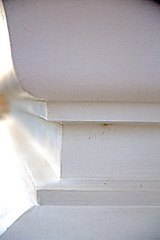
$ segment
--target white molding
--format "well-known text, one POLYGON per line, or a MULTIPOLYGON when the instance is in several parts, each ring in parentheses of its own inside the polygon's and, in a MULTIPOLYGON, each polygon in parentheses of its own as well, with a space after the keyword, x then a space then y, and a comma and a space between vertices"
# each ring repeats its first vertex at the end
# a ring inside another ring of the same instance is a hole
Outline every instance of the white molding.
POLYGON ((115 123, 160 123, 160 104, 156 103, 155 104, 147 103, 118 103, 96 102, 88 102, 84 103, 76 102, 61 103, 47 102, 47 120, 52 121, 63 121, 61 122, 70 121, 78 121, 76 122, 86 121, 115 123))
POLYGON ((122 3, 116 0, 110 1, 87 0, 84 10, 84 1, 52 1, 46 2, 42 0, 37 4, 36 0, 21 2, 21 0, 9 0, 4 2, 10 36, 12 55, 17 77, 21 88, 31 94, 31 95, 40 99, 58 101, 80 101, 95 102, 99 101, 122 102, 160 102, 160 83, 159 79, 160 71, 159 65, 160 59, 159 49, 160 35, 160 18, 158 8, 155 2, 138 3, 138 1, 123 0, 122 3))
POLYGON ((160 203, 160 85, 159 77, 160 73, 159 63, 160 21, 159 10, 156 3, 125 0, 100 1, 96 0, 80 1, 52 1, 34 0, 30 1, 12 0, 4 1, 6 17, 0 0, 1 16, 0 31, 4 30, 6 41, 0 41, 0 49, 5 52, 0 57, 0 90, 7 103, 8 115, 4 122, 4 127, 0 133, 0 168, 1 173, 0 222, 0 233, 10 227, 3 235, 1 239, 67 240, 76 239, 121 239, 125 240, 146 239, 159 239, 160 203), (9 28, 12 55, 11 57, 6 20, 9 28), (5 63, 9 59, 9 66, 5 63))
POLYGON ((88 180, 80 179, 64 179, 58 180, 41 188, 38 188, 37 193, 38 199, 38 203, 41 205, 72 206, 134 206, 160 206, 160 201, 159 203, 160 195, 160 180, 144 179, 139 180, 133 179, 115 179, 109 178, 107 179, 86 179, 88 180))
POLYGON ((26 131, 26 129, 19 125, 16 119, 10 119, 11 125, 7 127, 14 142, 14 150, 17 154, 19 159, 23 163, 35 186, 39 205, 69 206, 160 206, 160 179, 156 178, 122 178, 116 179, 112 177, 100 178, 63 178, 61 179, 57 178, 52 167, 48 162, 48 159, 41 155, 34 144, 32 139, 26 131))
POLYGON ((51 101, 39 100, 30 96, 25 96, 21 95, 15 98, 10 101, 11 109, 16 109, 19 111, 25 112, 45 119, 48 121, 61 122, 91 122, 124 123, 160 123, 160 103, 118 103, 110 102, 112 103, 106 102, 55 102, 51 101))
MULTIPOLYGON (((113 231, 109 231, 101 225, 97 225, 96 230, 95 235, 97 231, 104 231, 105 240, 108 233, 112 235, 115 230, 115 224, 109 224, 111 219, 119 224, 123 221, 127 230, 123 231, 119 230, 117 240, 122 236, 122 239, 128 240, 129 229, 133 229, 135 235, 131 239, 139 238, 144 232, 149 234, 154 230, 157 235, 157 225, 159 221, 160 197, 160 179, 157 177, 153 178, 115 178, 111 177, 105 178, 101 177, 97 178, 58 178, 55 173, 54 169, 54 165, 50 164, 48 156, 41 152, 38 146, 40 143, 42 148, 44 146, 42 141, 45 135, 45 131, 49 132, 45 140, 46 142, 48 136, 51 140, 58 137, 51 125, 61 125, 60 123, 50 122, 37 115, 39 113, 39 109, 35 115, 25 111, 19 107, 13 104, 10 118, 13 127, 9 128, 10 135, 14 141, 14 150, 19 158, 25 166, 26 172, 34 184, 36 191, 37 202, 33 203, 39 205, 27 211, 2 235, 1 239, 24 239, 24 228, 31 230, 25 235, 31 239, 35 229, 37 233, 40 233, 40 229, 43 229, 42 240, 45 235, 45 223, 47 224, 48 234, 51 234, 51 238, 47 234, 47 239, 51 240, 55 236, 60 240, 61 238, 58 226, 53 223, 59 221, 61 229, 65 229, 66 223, 73 226, 76 220, 77 226, 81 226, 81 231, 86 229, 86 223, 80 219, 86 219, 90 228, 92 227, 93 219, 105 219, 107 226, 112 228, 113 231), (34 221, 42 223, 34 227, 34 221), (142 228, 136 232, 139 225, 142 228), (34 133, 39 131, 39 135, 34 133), (149 226, 147 220, 150 219, 149 226), (39 143, 34 143, 39 140, 39 143), (133 220, 135 223, 133 227, 133 220), (18 236, 15 235, 19 232, 18 236)), ((145 123, 140 126, 149 126, 152 128, 154 126, 159 127, 158 123, 145 123)), ((84 122, 64 122, 64 124, 83 124, 93 124, 84 122)), ((84 239, 89 237, 93 231, 88 230, 85 234, 84 239)), ((40 235, 38 234, 33 239, 40 240, 40 235)), ((48 143, 45 150, 50 151, 48 143)), ((77 234, 77 228, 73 228, 76 230, 71 233, 77 234)), ((121 122, 116 124, 125 126, 121 122)), ((44 107, 40 102, 38 105, 44 107)), ((69 234, 69 228, 66 234, 69 234)), ((33 106, 36 108, 37 103, 33 106)), ((156 165, 155 170, 159 167, 156 165)), ((103 124, 101 122, 97 124, 103 124)), ((133 124, 129 124, 131 127, 133 124)))
POLYGON ((159 154, 159 146, 160 139, 159 132, 160 130, 159 123, 122 123, 111 123, 107 124, 102 122, 65 122, 61 123, 48 121, 42 118, 28 114, 22 111, 13 110, 12 113, 19 125, 23 126, 31 137, 39 152, 46 158, 48 162, 53 168, 58 178, 59 177, 70 178, 74 177, 79 178, 101 177, 126 178, 143 177, 158 178, 160 173, 159 154))

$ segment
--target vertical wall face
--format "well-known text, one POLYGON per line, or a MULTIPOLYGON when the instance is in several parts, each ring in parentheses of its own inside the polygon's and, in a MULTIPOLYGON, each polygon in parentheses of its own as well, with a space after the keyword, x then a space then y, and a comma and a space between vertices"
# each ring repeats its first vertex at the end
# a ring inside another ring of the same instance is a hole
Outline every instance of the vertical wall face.
POLYGON ((137 124, 114 124, 92 123, 65 123, 63 126, 62 160, 62 177, 86 177, 123 178, 159 178, 160 170, 160 164, 159 160, 160 152, 160 126, 157 124, 145 124, 141 123, 137 124))

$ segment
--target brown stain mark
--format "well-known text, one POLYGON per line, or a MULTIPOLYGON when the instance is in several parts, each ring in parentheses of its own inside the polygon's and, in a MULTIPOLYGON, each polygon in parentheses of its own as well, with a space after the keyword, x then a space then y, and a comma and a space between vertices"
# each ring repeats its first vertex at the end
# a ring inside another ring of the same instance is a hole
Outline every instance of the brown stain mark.
POLYGON ((106 124, 102 124, 106 127, 110 126, 109 125, 109 124, 104 123, 106 124))
POLYGON ((5 95, 1 93, 0 94, 0 114, 6 113, 8 110, 8 103, 5 95))

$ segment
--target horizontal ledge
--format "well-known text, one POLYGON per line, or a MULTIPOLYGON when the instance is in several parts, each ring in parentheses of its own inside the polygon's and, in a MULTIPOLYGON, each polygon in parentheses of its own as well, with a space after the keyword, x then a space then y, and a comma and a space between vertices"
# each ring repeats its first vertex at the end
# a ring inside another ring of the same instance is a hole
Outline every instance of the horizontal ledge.
POLYGON ((48 102, 47 109, 47 119, 55 121, 61 120, 62 121, 91 121, 112 122, 160 122, 160 104, 130 103, 109 103, 105 102, 93 103, 58 103, 48 102))
POLYGON ((47 185, 42 188, 37 189, 38 201, 40 205, 51 205, 82 206, 160 206, 159 200, 160 198, 160 180, 146 179, 133 180, 131 179, 62 179, 57 181, 56 181, 51 184, 47 185))
POLYGON ((83 121, 90 122, 98 122, 119 123, 160 123, 160 104, 156 103, 119 103, 97 102, 57 102, 45 101, 37 100, 33 98, 18 98, 11 102, 11 108, 26 112, 40 117, 45 119, 49 121, 62 122, 79 122, 83 121))
POLYGON ((89 191, 93 190, 100 191, 156 191, 160 192, 160 179, 146 178, 117 178, 62 178, 54 181, 37 189, 38 190, 84 190, 89 191))

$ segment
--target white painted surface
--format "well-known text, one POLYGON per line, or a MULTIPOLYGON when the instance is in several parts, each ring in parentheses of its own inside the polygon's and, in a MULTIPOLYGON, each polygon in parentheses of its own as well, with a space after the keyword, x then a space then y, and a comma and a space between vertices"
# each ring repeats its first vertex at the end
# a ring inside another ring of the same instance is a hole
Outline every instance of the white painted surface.
POLYGON ((158 240, 160 235, 160 210, 159 206, 160 202, 160 189, 159 176, 160 172, 159 159, 159 123, 129 123, 105 124, 101 122, 63 122, 62 131, 55 131, 55 128, 60 124, 47 121, 37 116, 31 115, 15 109, 13 104, 11 113, 15 118, 11 133, 15 143, 15 148, 18 149, 18 156, 26 163, 28 172, 36 186, 39 206, 33 208, 20 217, 1 237, 2 240, 16 240, 20 239, 49 240, 53 238, 57 240, 70 239, 84 239, 88 240, 93 239, 110 239, 112 240, 127 239, 158 240), (62 179, 56 179, 46 154, 46 159, 41 156, 40 152, 47 151, 51 154, 51 143, 57 140, 62 137, 62 156, 61 161, 62 179), (37 142, 37 145, 41 146, 41 150, 38 153, 36 145, 32 142, 37 142), (23 125, 24 132, 19 130, 23 125), (43 141, 49 143, 43 146, 43 141))
POLYGON ((160 174, 160 163, 159 159, 160 153, 160 128, 159 124, 111 124, 110 125, 101 123, 63 123, 62 152, 61 158, 62 164, 62 177, 70 178, 71 177, 95 177, 128 178, 159 178, 160 174))
MULTIPOLYGON (((159 109, 160 95, 160 70, 159 66, 160 58, 160 7, 151 1, 113 0, 100 1, 96 0, 80 1, 69 0, 65 1, 33 0, 34 1, 4 0, 12 47, 12 54, 16 71, 14 71, 14 66, 1 74, 1 84, 0 89, 4 93, 6 87, 12 91, 17 86, 13 80, 17 78, 22 87, 36 98, 29 98, 25 93, 13 101, 13 95, 9 93, 10 113, 14 118, 12 127, 9 131, 14 142, 13 150, 17 152, 18 159, 22 162, 23 168, 18 170, 18 174, 29 176, 14 185, 14 181, 1 187, 3 204, 7 199, 5 212, 1 219, 1 225, 5 223, 4 214, 10 216, 17 207, 19 211, 12 221, 36 203, 27 200, 33 195, 29 193, 25 199, 21 198, 14 202, 16 196, 15 190, 21 194, 28 191, 27 182, 33 181, 40 206, 34 207, 19 218, 4 234, 0 239, 5 240, 31 239, 38 240, 102 239, 117 240, 158 240, 160 236, 160 164, 159 160, 160 152, 160 113, 159 109), (27 208, 19 208, 27 201, 27 208), (11 198, 6 198, 5 187, 11 198)), ((5 31, 8 48, 9 46, 6 23, 3 12, 1 16, 3 21, 1 26, 5 31)), ((7 167, 7 164, 2 170, 4 180, 7 167)), ((4 56, 0 56, 0 68, 2 65, 4 56)), ((9 226, 11 222, 8 218, 5 226, 9 226)), ((3 149, 8 155, 11 151, 3 149)), ((4 45, 0 43, 0 50, 4 45)))
MULTIPOLYGON (((100 122, 121 123, 119 122, 126 123, 132 123, 141 122, 156 123, 160 122, 160 104, 156 103, 155 104, 147 103, 120 103, 98 102, 65 102, 57 103, 49 101, 45 104, 47 105, 46 115, 46 119, 51 121, 72 122, 80 122, 84 121, 93 122, 100 122)), ((27 108, 23 108, 23 110, 27 108)), ((34 111, 31 112, 34 113, 34 111)))
POLYGON ((0 0, 0 92, 6 93, 7 92, 11 90, 13 94, 13 90, 15 89, 20 90, 20 86, 18 84, 14 67, 12 60, 10 42, 8 30, 4 8, 2 1, 3 0, 0 0))
POLYGON ((12 223, 16 220, 25 212, 32 207, 37 204, 36 199, 36 193, 35 188, 30 178, 30 177, 25 168, 23 162, 21 162, 19 156, 14 147, 14 138, 11 137, 10 130, 14 128, 13 122, 9 119, 4 119, 0 121, 0 235, 9 228, 12 223))
POLYGON ((8 79, 11 75, 12 69, 13 67, 11 53, 9 37, 9 35, 6 20, 6 18, 2 1, 0 1, 0 40, 1 38, 0 45, 0 80, 0 85, 2 89, 2 85, 1 82, 3 78, 4 78, 8 79))
POLYGON ((20 85, 28 92, 32 95, 42 99, 58 101, 95 101, 160 102, 160 70, 159 66, 160 58, 160 7, 155 3, 151 1, 135 0, 114 0, 100 1, 96 0, 80 1, 67 0, 57 1, 35 1, 8 0, 4 2, 9 27, 13 58, 16 71, 20 85))
POLYGON ((156 123, 160 122, 160 103, 125 103, 93 102, 58 102, 39 100, 30 96, 24 96, 22 94, 10 100, 11 109, 16 109, 20 111, 44 118, 48 121, 61 122, 83 122, 81 121, 90 122, 98 122, 121 123, 156 123))
POLYGON ((49 169, 39 153, 35 154, 34 144, 31 149, 32 141, 27 141, 28 137, 28 133, 21 131, 17 131, 18 125, 18 121, 13 120, 10 133, 12 133, 12 139, 16 138, 14 141, 15 146, 14 150, 18 150, 16 154, 27 164, 29 172, 37 188, 38 199, 41 206, 35 207, 25 213, 1 236, 1 240, 16 240, 20 239, 49 240, 54 239, 58 240, 69 239, 84 239, 88 240, 93 239, 98 240, 100 236, 103 239, 119 240, 118 239, 130 240, 135 239, 153 240, 159 239, 160 233, 160 210, 159 206, 160 192, 160 185, 158 179, 136 179, 101 179, 67 179, 57 180, 51 177, 51 169, 49 169))
POLYGON ((135 207, 66 207, 44 206, 32 208, 29 212, 21 217, 1 238, 1 240, 28 240, 32 239, 37 240, 72 240, 70 239, 79 240, 83 239, 86 240, 92 240, 90 239, 99 240, 99 239, 106 240, 117 240, 121 239, 126 240, 156 240, 160 239, 160 207, 141 207, 143 208, 135 207))
POLYGON ((160 164, 159 160, 160 152, 160 127, 159 123, 115 123, 107 124, 103 122, 63 122, 63 124, 47 121, 41 118, 16 110, 14 110, 13 113, 20 124, 26 129, 38 148, 37 148, 51 165, 58 177, 69 178, 99 178, 97 177, 108 178, 159 178, 160 174, 160 164))
MULTIPOLYGON (((19 159, 25 166, 37 190, 38 202, 41 205, 64 205, 75 206, 79 205, 96 206, 159 206, 160 192, 160 184, 159 179, 155 173, 152 177, 148 174, 146 165, 141 169, 142 175, 135 174, 134 176, 128 174, 128 178, 122 178, 120 164, 127 172, 132 171, 132 168, 139 169, 140 167, 136 160, 131 168, 127 162, 124 165, 120 160, 116 167, 113 162, 113 172, 117 167, 119 170, 119 174, 115 177, 113 173, 108 176, 101 174, 99 178, 95 178, 94 173, 90 178, 91 171, 97 171, 98 173, 103 170, 106 162, 111 169, 112 163, 108 163, 106 159, 99 158, 99 166, 95 167, 90 160, 90 158, 87 159, 84 166, 80 156, 90 150, 86 144, 86 150, 79 153, 79 162, 77 162, 75 158, 75 163, 69 162, 68 166, 75 171, 76 175, 75 178, 63 178, 63 174, 61 179, 56 178, 53 167, 48 160, 47 156, 43 156, 35 144, 36 139, 33 140, 33 135, 28 133, 29 129, 32 133, 32 129, 26 127, 22 124, 20 125, 16 118, 10 118, 12 123, 11 127, 7 126, 10 133, 10 137, 14 140, 13 144, 14 150, 17 154, 19 159), (86 168, 92 166, 85 172, 87 176, 79 176, 77 172, 77 168, 80 169, 84 167, 86 168), (144 178, 143 174, 146 174, 144 178)), ((47 122, 43 125, 46 128, 45 124, 49 124, 48 127, 51 131, 52 134, 56 136, 50 124, 47 122)), ((90 124, 86 123, 85 127, 92 126, 93 130, 97 124, 90 124)), ((62 160, 61 165, 62 171, 66 165, 62 160)), ((39 127, 41 122, 45 121, 40 118, 37 122, 39 127)), ((44 130, 43 131, 37 128, 42 134, 38 136, 43 138, 44 130)), ((44 147, 50 152, 49 145, 44 147)), ((101 154, 98 148, 96 148, 97 154, 101 154)), ((158 171, 158 166, 151 171, 158 171)), ((133 124, 127 126, 133 128, 133 124)), ((32 115, 32 121, 35 119, 32 115)), ((62 158, 63 156, 63 147, 62 149, 62 158)), ((80 126, 84 126, 81 122, 80 126)), ((40 148, 43 148, 42 143, 40 148)), ((104 156, 107 153, 103 152, 104 156)), ((95 160, 93 157, 93 164, 95 160)), ((73 132, 75 132, 73 127, 73 132)), ((126 125, 122 126, 126 127, 126 125)))
POLYGON ((149 206, 160 206, 160 181, 150 179, 146 180, 142 179, 137 180, 133 179, 116 179, 110 178, 106 179, 100 178, 95 179, 93 178, 84 180, 79 178, 78 181, 75 179, 62 179, 58 180, 41 187, 39 187, 37 191, 38 201, 40 205, 68 206, 142 206, 140 207, 149 206))
POLYGON ((47 117, 47 101, 37 99, 29 95, 26 96, 26 92, 21 93, 23 94, 19 94, 15 96, 10 98, 10 109, 17 109, 27 113, 31 114, 35 116, 41 117, 46 119, 47 117))
POLYGON ((48 162, 48 163, 53 169, 57 177, 60 177, 61 173, 61 154, 62 134, 62 127, 61 123, 51 122, 47 121, 42 118, 31 115, 24 112, 18 111, 13 108, 12 110, 12 114, 15 118, 17 122, 22 128, 26 129, 28 134, 32 139, 32 141, 34 145, 37 149, 48 162))
MULTIPOLYGON (((47 156, 42 155, 40 149, 35 143, 35 139, 33 139, 33 135, 30 135, 27 131, 14 117, 10 118, 11 123, 12 121, 12 125, 10 128, 8 125, 8 130, 10 134, 10 136, 13 140, 13 144, 14 150, 16 153, 18 157, 19 161, 21 161, 25 167, 36 189, 39 188, 43 187, 48 184, 56 181, 57 179, 56 172, 55 174, 56 166, 53 170, 53 164, 51 164, 48 160, 47 156)), ((54 159, 54 154, 53 157, 54 159)))

